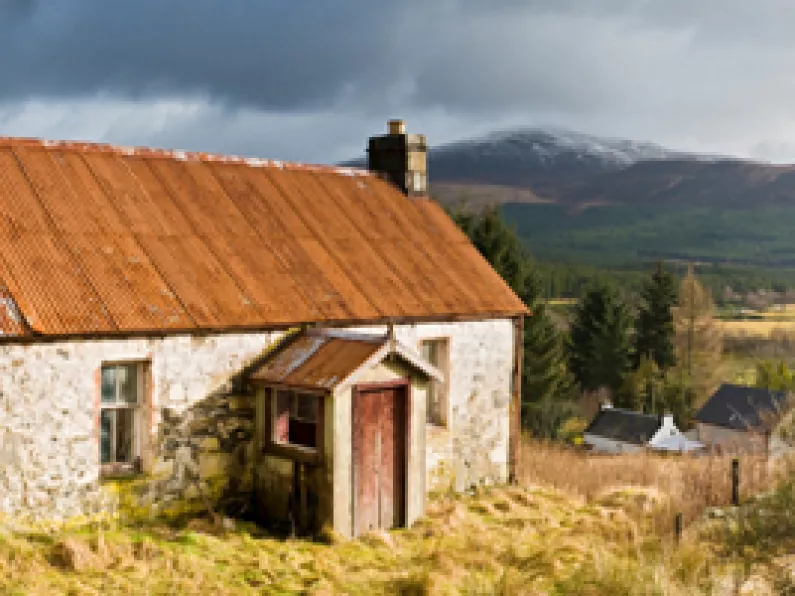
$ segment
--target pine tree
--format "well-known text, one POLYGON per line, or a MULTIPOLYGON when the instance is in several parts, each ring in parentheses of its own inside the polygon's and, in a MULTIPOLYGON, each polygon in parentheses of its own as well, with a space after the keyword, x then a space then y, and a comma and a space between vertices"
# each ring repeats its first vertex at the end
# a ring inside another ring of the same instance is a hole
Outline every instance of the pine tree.
POLYGON ((570 370, 583 391, 595 391, 605 387, 614 393, 620 389, 631 367, 630 317, 626 306, 619 301, 614 291, 605 285, 588 291, 576 309, 569 338, 570 370))
POLYGON ((696 277, 691 264, 681 283, 679 293, 678 304, 674 312, 675 330, 675 342, 678 374, 680 384, 690 387, 693 393, 694 407, 703 402, 709 394, 717 388, 722 371, 722 336, 714 321, 715 307, 709 291, 704 288, 696 277))
POLYGON ((675 331, 672 310, 676 303, 676 293, 673 277, 665 269, 661 261, 657 269, 644 285, 641 295, 642 302, 637 315, 635 327, 636 331, 634 340, 635 360, 634 364, 638 368, 643 358, 650 358, 659 369, 663 373, 675 365, 676 361, 673 339, 675 331))
POLYGON ((522 423, 524 428, 531 431, 535 435, 556 438, 557 431, 565 421, 575 413, 573 380, 567 368, 562 336, 546 313, 544 304, 538 301, 533 307, 532 315, 526 319, 526 330, 524 340, 524 361, 522 394, 522 423))

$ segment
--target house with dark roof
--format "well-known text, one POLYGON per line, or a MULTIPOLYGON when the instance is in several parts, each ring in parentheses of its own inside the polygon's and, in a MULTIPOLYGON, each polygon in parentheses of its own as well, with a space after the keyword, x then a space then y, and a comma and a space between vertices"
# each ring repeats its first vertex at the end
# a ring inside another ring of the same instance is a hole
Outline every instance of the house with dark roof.
POLYGON ((732 384, 722 384, 695 415, 696 437, 709 448, 728 453, 753 453, 774 456, 789 452, 792 448, 792 424, 793 403, 790 395, 785 392, 732 384))
MULTIPOLYGON (((648 448, 653 449, 670 450, 671 440, 683 436, 675 424, 672 416, 668 415, 658 416, 614 407, 610 404, 603 404, 595 416, 584 431, 583 442, 594 451, 605 453, 635 453, 648 448)), ((688 449, 693 447, 688 445, 688 449)))
POLYGON ((54 520, 109 512, 132 516, 173 516, 199 511, 241 511, 265 521, 288 521, 306 530, 325 525, 348 537, 373 529, 409 525, 424 512, 427 491, 438 486, 461 490, 477 484, 503 482, 516 472, 524 305, 426 191, 426 137, 407 133, 401 121, 390 121, 387 134, 370 138, 367 170, 294 164, 270 160, 79 143, 0 137, 0 515, 54 520))

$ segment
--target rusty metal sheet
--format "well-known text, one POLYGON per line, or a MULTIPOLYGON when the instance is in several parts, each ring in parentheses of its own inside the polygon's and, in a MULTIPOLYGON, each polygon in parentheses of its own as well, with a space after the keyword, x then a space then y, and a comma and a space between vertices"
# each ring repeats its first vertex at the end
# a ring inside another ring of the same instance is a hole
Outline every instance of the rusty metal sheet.
MULTIPOLYGON (((399 278, 373 250, 370 244, 349 223, 341 223, 345 216, 324 200, 324 194, 320 191, 309 193, 313 186, 313 180, 308 174, 301 172, 283 172, 278 174, 278 181, 284 194, 311 228, 313 235, 329 253, 337 256, 340 266, 359 289, 381 313, 394 313, 399 316, 421 315, 428 312, 403 280, 399 278), (336 230, 336 235, 332 236, 325 231, 330 228, 336 230)), ((273 178, 277 177, 276 173, 268 172, 273 178)))
POLYGON ((294 340, 262 366, 251 373, 250 378, 257 381, 301 387, 313 387, 321 389, 331 389, 361 366, 384 345, 384 340, 359 340, 318 335, 304 335, 294 340))
POLYGON ((394 241, 393 252, 405 256, 425 271, 424 275, 435 283, 434 288, 426 288, 427 292, 434 292, 444 301, 448 308, 447 312, 457 313, 479 311, 481 299, 471 286, 471 282, 462 278, 469 270, 447 241, 440 241, 440 236, 428 232, 428 227, 424 219, 402 195, 394 193, 392 188, 382 180, 374 177, 368 179, 348 179, 337 186, 348 185, 346 192, 337 193, 348 198, 352 203, 350 210, 366 211, 373 221, 383 222, 384 226, 395 231, 389 237, 394 241))
POLYGON ((373 200, 357 200, 357 195, 368 196, 360 191, 366 187, 361 180, 350 180, 321 174, 315 176, 315 183, 320 185, 321 194, 329 199, 325 210, 338 212, 348 219, 353 227, 353 234, 357 234, 368 241, 371 250, 402 280, 411 279, 415 283, 408 288, 427 311, 438 312, 452 312, 453 304, 444 298, 447 292, 439 284, 440 273, 432 263, 418 257, 412 243, 408 242, 384 211, 378 209, 373 200), (355 184, 355 188, 350 188, 349 184, 355 184))
POLYGON ((29 333, 20 309, 18 305, 9 292, 6 286, 0 280, 0 335, 17 337, 28 335, 29 333))
POLYGON ((511 316, 527 310, 437 204, 425 199, 408 199, 378 177, 356 170, 235 157, 80 143, 58 143, 0 137, 0 272, 9 296, 34 331, 47 335, 78 334, 110 335, 138 331, 216 329, 307 323, 372 321, 388 317, 511 316))
POLYGON ((408 203, 414 208, 420 211, 426 219, 429 232, 434 233, 449 240, 450 246, 454 247, 460 260, 459 270, 467 269, 470 273, 468 277, 469 282, 478 288, 481 295, 486 301, 485 307, 493 312, 503 311, 514 312, 527 312, 527 308, 519 298, 489 264, 478 252, 465 235, 455 224, 438 204, 428 199, 420 199, 408 203))

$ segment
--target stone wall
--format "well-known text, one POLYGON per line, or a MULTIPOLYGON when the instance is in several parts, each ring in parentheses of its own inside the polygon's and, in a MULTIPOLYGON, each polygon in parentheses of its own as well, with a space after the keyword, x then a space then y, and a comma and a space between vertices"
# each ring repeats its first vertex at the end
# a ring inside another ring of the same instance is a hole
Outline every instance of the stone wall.
MULTIPOLYGON (((65 518, 112 509, 114 500, 133 515, 168 514, 202 509, 222 496, 231 499, 251 491, 253 408, 252 397, 232 394, 228 379, 280 338, 280 333, 254 333, 196 337, 185 336, 151 339, 77 341, 24 345, 0 345, 0 515, 65 518), (104 361, 146 360, 151 362, 151 386, 144 416, 146 431, 143 443, 145 474, 129 482, 100 482, 98 446, 99 368, 104 361)), ((450 411, 448 428, 431 428, 425 456, 429 488, 448 486, 460 491, 474 484, 504 481, 507 476, 509 413, 514 334, 509 319, 478 322, 412 325, 395 328, 397 340, 416 349, 423 338, 447 337, 450 341, 450 411)))
POLYGON ((276 339, 277 335, 260 333, 193 338, 184 336, 154 339, 86 341, 0 346, 0 514, 61 519, 100 512, 118 499, 129 508, 136 504, 135 514, 162 513, 167 509, 202 508, 207 499, 247 489, 248 474, 227 480, 236 468, 244 468, 250 453, 253 414, 249 398, 242 396, 230 399, 229 378, 276 339), (146 360, 151 362, 151 385, 144 405, 142 438, 146 475, 134 482, 100 483, 98 445, 99 369, 104 361, 146 360))

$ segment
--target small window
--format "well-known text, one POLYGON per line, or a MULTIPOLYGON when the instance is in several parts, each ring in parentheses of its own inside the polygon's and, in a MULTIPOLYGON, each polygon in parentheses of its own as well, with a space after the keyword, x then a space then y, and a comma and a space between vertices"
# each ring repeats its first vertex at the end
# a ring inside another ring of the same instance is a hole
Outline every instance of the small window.
POLYGON ((143 364, 139 363, 105 364, 101 369, 101 400, 100 423, 100 463, 106 471, 132 470, 139 455, 140 448, 137 436, 140 410, 143 400, 143 364))
POLYGON ((448 410, 448 378, 449 344, 448 339, 430 339, 422 341, 420 345, 422 358, 440 370, 444 376, 444 381, 440 382, 434 380, 429 384, 426 414, 427 423, 444 426, 447 424, 448 410))
POLYGON ((313 448, 317 448, 317 432, 319 401, 319 396, 285 390, 276 390, 273 402, 273 441, 278 444, 291 445, 313 448))

